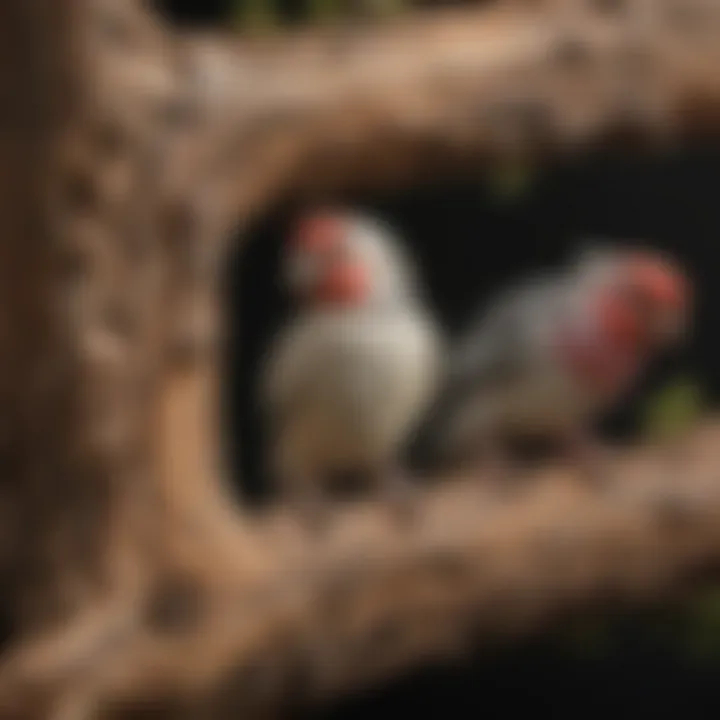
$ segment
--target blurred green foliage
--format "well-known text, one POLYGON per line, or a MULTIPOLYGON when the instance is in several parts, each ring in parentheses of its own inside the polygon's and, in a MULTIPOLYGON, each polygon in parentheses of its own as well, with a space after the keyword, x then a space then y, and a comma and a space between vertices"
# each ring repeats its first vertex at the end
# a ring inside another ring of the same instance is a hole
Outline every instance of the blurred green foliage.
POLYGON ((703 591, 691 598, 685 605, 682 639, 682 643, 688 655, 694 660, 716 662, 720 660, 720 587, 714 587, 703 591))
MULTIPOLYGON (((704 409, 702 388, 691 378, 680 378, 669 384, 653 397, 646 407, 644 422, 645 435, 650 439, 660 441, 675 437, 685 432, 697 422, 704 409)), ((676 635, 678 645, 692 660, 716 663, 720 660, 720 586, 714 586, 697 592, 682 606, 676 635)))
MULTIPOLYGON (((623 630, 609 619, 597 618, 582 619, 566 627, 561 637, 563 647, 576 658, 587 660, 623 652, 623 642, 641 642, 646 645, 651 643, 663 652, 677 653, 692 661, 715 664, 720 663, 720 585, 696 592, 686 601, 665 612, 648 612, 645 619, 636 618, 633 624, 638 635, 634 640, 622 640, 623 630)), ((704 410, 703 393, 700 384, 690 376, 680 376, 671 381, 650 397, 643 410, 641 421, 641 433, 647 439, 660 442, 680 437, 698 421, 704 410)))
POLYGON ((399 14, 409 8, 413 0, 365 0, 369 10, 374 17, 387 17, 399 14))
POLYGON ((612 614, 584 617, 565 623, 555 636, 552 646, 568 657, 581 662, 606 661, 621 657, 628 652, 645 651, 649 649, 662 655, 680 657, 693 664, 720 668, 720 586, 715 586, 692 594, 686 601, 667 607, 652 607, 618 616, 612 614))
POLYGON ((235 0, 233 5, 232 24, 239 29, 262 30, 270 29, 280 24, 280 19, 275 0, 235 0))
POLYGON ((607 619, 599 617, 593 617, 566 624, 560 634, 560 642, 565 651, 578 658, 588 659, 606 656, 613 651, 616 634, 607 619))
POLYGON ((507 160, 497 165, 486 177, 487 188, 496 200, 503 202, 512 202, 521 198, 533 185, 536 178, 536 168, 528 161, 511 161, 507 160))
POLYGON ((691 378, 683 377, 668 384, 649 400, 645 407, 642 422, 643 435, 648 439, 655 441, 660 441, 672 438, 684 433, 696 423, 703 411, 702 391, 698 383, 691 378))
POLYGON ((307 6, 307 11, 308 20, 316 22, 328 20, 340 16, 343 11, 343 0, 308 0, 307 6))

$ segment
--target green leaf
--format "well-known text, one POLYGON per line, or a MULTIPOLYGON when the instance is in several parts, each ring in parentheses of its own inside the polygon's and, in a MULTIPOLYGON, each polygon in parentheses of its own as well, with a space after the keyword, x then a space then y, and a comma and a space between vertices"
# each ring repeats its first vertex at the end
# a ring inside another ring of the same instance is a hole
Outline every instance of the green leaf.
POLYGON ((703 407, 701 390, 697 383, 688 378, 681 378, 669 384, 650 399, 645 409, 643 424, 644 436, 654 440, 659 440, 676 437, 690 428, 698 419, 702 413, 703 407))
POLYGON ((338 16, 343 13, 342 0, 309 0, 308 16, 311 21, 324 21, 338 16))
POLYGON ((529 162, 513 161, 506 161, 497 166, 488 178, 489 191, 498 198, 505 201, 517 199, 528 191, 534 182, 536 174, 535 169, 529 162))
POLYGON ((695 660, 717 660, 720 656, 720 588, 716 587, 702 592, 686 604, 687 616, 687 624, 684 641, 687 650, 695 660))
POLYGON ((612 633, 603 620, 599 619, 586 619, 580 622, 570 623, 565 629, 563 636, 565 648, 576 657, 587 659, 594 658, 605 655, 612 649, 612 633))
POLYGON ((261 30, 273 28, 280 24, 279 18, 275 4, 275 0, 236 0, 235 3, 232 21, 234 26, 246 30, 261 30))
POLYGON ((391 17, 395 15, 398 15, 408 8, 405 7, 409 4, 408 0, 366 0, 371 7, 375 16, 380 17, 391 17))

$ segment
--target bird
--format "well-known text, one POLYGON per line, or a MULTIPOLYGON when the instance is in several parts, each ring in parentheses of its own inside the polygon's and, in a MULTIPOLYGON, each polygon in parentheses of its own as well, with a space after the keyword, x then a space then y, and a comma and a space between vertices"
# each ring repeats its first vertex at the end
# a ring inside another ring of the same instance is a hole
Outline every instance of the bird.
POLYGON ((512 464, 506 441, 514 436, 544 438, 559 441, 595 481, 606 478, 607 451, 592 429, 596 420, 627 394, 645 368, 659 354, 681 343, 689 331, 692 299, 691 280, 675 259, 642 245, 588 240, 564 267, 526 277, 502 291, 477 313, 450 353, 445 381, 419 434, 425 441, 425 458, 432 468, 463 468, 481 471, 507 488, 512 464))
POLYGON ((295 314, 280 331, 268 354, 263 388, 263 405, 269 430, 268 467, 281 496, 299 508, 301 515, 315 528, 325 527, 329 514, 327 491, 336 473, 359 471, 402 518, 413 516, 414 484, 401 459, 402 451, 436 394, 442 374, 444 345, 439 325, 425 303, 418 270, 392 227, 371 215, 335 207, 308 211, 296 220, 284 249, 283 272, 285 286, 295 306, 295 314))

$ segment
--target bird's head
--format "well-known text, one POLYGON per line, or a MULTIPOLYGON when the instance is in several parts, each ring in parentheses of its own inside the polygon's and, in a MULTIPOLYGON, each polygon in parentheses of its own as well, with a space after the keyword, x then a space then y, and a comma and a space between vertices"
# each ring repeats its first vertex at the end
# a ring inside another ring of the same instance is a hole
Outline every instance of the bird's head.
POLYGON ((323 210, 309 213, 299 218, 289 239, 285 261, 285 276, 290 291, 300 302, 323 306, 361 306, 377 300, 387 300, 407 292, 412 285, 411 270, 407 260, 402 254, 390 230, 376 221, 366 217, 339 210, 323 210))
POLYGON ((620 345, 632 345, 650 350, 660 350, 676 345, 683 337, 689 324, 691 297, 691 282, 676 262, 658 252, 650 250, 628 250, 618 249, 596 259, 592 278, 597 284, 600 321, 608 338, 620 345))
POLYGON ((667 347, 677 344, 683 337, 689 324, 691 300, 691 284, 689 279, 676 263, 657 254, 644 252, 635 252, 630 255, 624 265, 620 289, 627 301, 635 310, 648 333, 650 342, 656 347, 667 347))

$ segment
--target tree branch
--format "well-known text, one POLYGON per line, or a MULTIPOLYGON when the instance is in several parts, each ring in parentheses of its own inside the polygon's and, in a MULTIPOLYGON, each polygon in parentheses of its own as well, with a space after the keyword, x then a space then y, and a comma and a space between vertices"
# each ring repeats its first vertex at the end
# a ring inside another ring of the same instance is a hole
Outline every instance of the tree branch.
POLYGON ((9 662, 0 678, 0 700, 24 687, 30 698, 43 697, 43 681, 65 675, 69 688, 91 688, 100 707, 113 709, 108 717, 131 717, 154 699, 154 713, 183 707, 190 717, 268 716, 291 704, 323 702, 425 662, 542 627, 569 609, 659 600, 665 591, 676 591, 702 571, 717 570, 720 559, 720 485, 715 448, 720 437, 720 425, 713 423, 696 431, 682 446, 647 448, 620 455, 611 484, 604 492, 590 489, 570 469, 548 468, 529 477, 526 489, 507 497, 495 495, 481 482, 459 479, 428 489, 421 504, 419 524, 410 532, 396 526, 386 508, 366 505, 337 512, 331 536, 320 542, 303 534, 287 515, 261 520, 256 532, 256 551, 264 556, 269 573, 251 583, 244 572, 220 577, 210 564, 185 588, 170 585, 174 605, 145 607, 119 641, 108 642, 109 630, 85 651, 85 665, 56 654, 56 674, 38 671, 39 661, 9 662))
POLYGON ((715 69, 720 58, 720 10, 712 0, 702 0, 683 6, 670 0, 630 0, 609 10, 601 3, 498 3, 482 9, 426 14, 368 29, 314 30, 276 40, 189 38, 187 49, 204 93, 201 103, 216 140, 205 146, 208 173, 226 178, 227 204, 245 213, 261 206, 283 188, 317 192, 395 183, 449 166, 467 165, 501 155, 547 153, 573 149, 616 132, 631 131, 640 138, 658 140, 716 125, 720 104, 720 87, 715 69))

